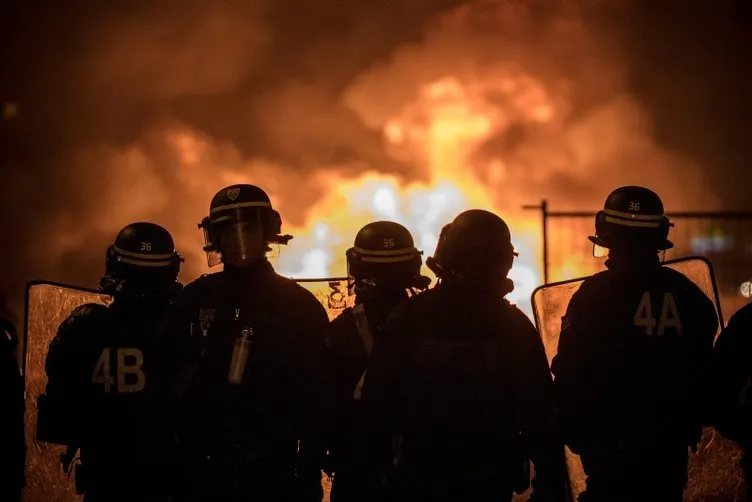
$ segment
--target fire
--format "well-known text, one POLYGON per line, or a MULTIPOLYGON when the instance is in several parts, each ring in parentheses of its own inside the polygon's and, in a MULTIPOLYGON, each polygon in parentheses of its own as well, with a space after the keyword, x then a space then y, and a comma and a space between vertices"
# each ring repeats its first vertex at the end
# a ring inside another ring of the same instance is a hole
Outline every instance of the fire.
MULTIPOLYGON (((290 181, 279 177, 291 175, 269 166, 254 164, 247 174, 218 169, 213 170, 213 183, 209 187, 201 165, 210 149, 208 143, 195 135, 184 132, 174 133, 170 141, 185 169, 184 182, 195 190, 207 191, 206 199, 210 198, 218 183, 250 182, 259 184, 269 192, 274 204, 282 212, 284 231, 296 236, 289 245, 274 252, 272 259, 281 275, 298 278, 344 276, 346 272, 345 252, 360 227, 375 220, 391 220, 401 223, 411 231, 425 258, 433 253, 442 227, 463 210, 471 208, 489 209, 502 216, 510 226, 518 256, 510 274, 516 289, 507 297, 531 317, 530 295, 542 281, 541 260, 541 231, 538 214, 521 212, 522 203, 535 202, 526 196, 524 186, 507 186, 520 180, 519 174, 510 177, 510 170, 526 172, 518 159, 497 157, 479 161, 474 154, 485 142, 519 124, 547 124, 556 122, 564 109, 536 80, 514 69, 498 68, 493 72, 484 70, 456 77, 443 77, 420 87, 414 100, 405 105, 402 110, 381 124, 386 152, 414 166, 417 180, 409 181, 387 173, 367 172, 356 178, 336 170, 321 170, 306 178, 290 181), (298 208, 304 203, 298 200, 314 186, 323 187, 323 196, 305 208, 305 220, 294 225, 285 215, 289 208, 298 208)), ((574 263, 565 270, 570 277, 583 275, 574 263)))
MULTIPOLYGON (((501 207, 495 200, 492 185, 481 180, 467 167, 473 150, 503 124, 505 118, 497 108, 482 100, 482 89, 466 86, 456 78, 445 77, 423 87, 416 102, 407 106, 402 115, 387 122, 382 131, 392 147, 412 155, 429 173, 429 180, 402 184, 395 177, 370 173, 355 180, 332 176, 329 194, 308 212, 307 225, 290 230, 296 237, 286 249, 280 251, 277 266, 281 273, 294 277, 321 277, 344 274, 346 267, 344 253, 359 228, 369 222, 384 219, 399 222, 412 231, 418 247, 428 256, 434 251, 441 228, 464 209, 481 208, 493 211, 505 218, 512 228, 514 245, 519 255, 510 274, 516 288, 508 297, 531 316, 529 300, 533 290, 542 280, 540 257, 540 228, 534 215, 522 216, 517 208, 501 207)), ((541 101, 545 95, 508 79, 499 83, 509 93, 524 90, 514 103, 525 109, 532 121, 546 121, 552 118, 552 105, 541 101)), ((488 164, 487 174, 497 182, 504 178, 506 167, 500 158, 488 164)), ((432 275, 427 269, 423 272, 432 275)))

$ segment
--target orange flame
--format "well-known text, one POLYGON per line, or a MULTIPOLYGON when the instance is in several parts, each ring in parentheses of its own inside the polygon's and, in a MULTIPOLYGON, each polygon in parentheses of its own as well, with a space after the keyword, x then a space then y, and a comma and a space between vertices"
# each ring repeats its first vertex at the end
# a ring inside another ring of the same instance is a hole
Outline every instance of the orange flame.
MULTIPOLYGON (((299 278, 342 276, 346 273, 345 250, 351 246, 355 234, 363 225, 376 220, 391 220, 403 224, 413 233, 418 247, 424 251, 424 257, 433 254, 442 227, 462 211, 471 208, 489 209, 502 216, 511 227, 515 247, 519 254, 510 274, 516 286, 508 298, 531 316, 530 294, 542 281, 540 254, 541 232, 537 215, 520 213, 521 208, 499 203, 495 188, 506 179, 508 166, 502 158, 493 159, 481 169, 483 180, 479 179, 477 166, 470 170, 472 152, 493 134, 509 127, 512 121, 545 123, 556 119, 556 105, 537 82, 523 74, 505 73, 502 78, 481 78, 466 83, 455 77, 445 77, 421 88, 415 101, 407 105, 399 115, 382 125, 388 151, 397 157, 406 158, 429 174, 426 181, 402 182, 395 176, 369 172, 354 180, 330 171, 319 172, 309 181, 329 187, 323 198, 307 209, 305 223, 294 225, 285 220, 285 231, 295 235, 295 239, 272 257, 278 271, 286 276, 299 278), (507 109, 489 101, 488 94, 502 93, 507 109)), ((192 134, 181 132, 173 136, 172 141, 186 168, 200 163, 206 144, 192 134)), ((270 194, 275 205, 281 199, 287 204, 297 189, 303 191, 306 187, 294 187, 292 194, 279 192, 272 167, 267 171, 262 166, 254 168, 254 181, 265 179, 261 184, 270 194)), ((188 169, 187 182, 198 189, 205 182, 202 171, 188 169)), ((219 170, 224 183, 253 182, 243 174, 232 174, 219 170)), ((576 276, 576 268, 566 272, 576 276)), ((504 187, 508 192, 518 187, 504 187)))
MULTIPOLYGON (((390 120, 383 127, 384 134, 393 147, 412 152, 414 157, 426 165, 430 175, 428 181, 401 185, 396 178, 370 173, 353 182, 332 178, 333 191, 310 211, 307 225, 292 230, 299 235, 279 256, 278 266, 281 272, 294 277, 321 276, 345 272, 344 251, 349 246, 356 231, 366 223, 379 219, 397 221, 412 231, 418 246, 428 256, 435 249, 441 228, 464 209, 481 208, 495 211, 507 220, 513 231, 513 241, 520 255, 510 274, 515 283, 515 291, 508 297, 530 315, 529 297, 541 280, 538 252, 540 247, 540 229, 534 217, 520 215, 495 205, 491 189, 467 168, 469 154, 498 127, 501 120, 499 110, 477 99, 478 89, 463 86, 458 79, 446 77, 422 88, 417 102, 407 106, 402 116, 390 120)), ((528 102, 546 97, 539 93, 524 92, 518 101, 521 106, 528 106, 531 120, 544 121, 551 118, 552 107, 545 103, 528 102)), ((497 180, 504 178, 505 165, 501 159, 492 162, 487 173, 497 180)), ((519 88, 512 81, 502 83, 511 93, 519 88)))

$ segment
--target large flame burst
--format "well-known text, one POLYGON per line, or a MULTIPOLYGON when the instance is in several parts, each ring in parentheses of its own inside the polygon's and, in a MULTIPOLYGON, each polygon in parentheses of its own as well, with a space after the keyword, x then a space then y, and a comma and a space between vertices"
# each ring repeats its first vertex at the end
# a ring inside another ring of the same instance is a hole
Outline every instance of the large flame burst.
MULTIPOLYGON (((281 251, 277 263, 281 273, 295 277, 320 277, 345 272, 344 252, 361 226, 377 219, 392 220, 405 225, 415 236, 418 247, 428 256, 435 249, 441 228, 464 209, 479 208, 495 211, 507 220, 513 232, 513 242, 519 254, 510 275, 515 283, 515 289, 508 298, 530 314, 530 294, 541 281, 539 253, 540 227, 533 215, 524 216, 518 207, 506 207, 494 191, 505 180, 505 159, 494 159, 480 169, 470 169, 472 152, 485 140, 509 126, 511 119, 544 122, 552 120, 555 109, 542 87, 530 78, 513 79, 509 77, 465 84, 455 77, 445 77, 422 87, 416 100, 406 106, 402 114, 385 123, 383 132, 395 154, 407 157, 429 173, 428 180, 402 184, 393 176, 368 173, 353 181, 332 175, 330 182, 331 189, 325 198, 310 209, 306 226, 291 229, 296 236, 287 249, 281 251), (488 100, 493 94, 505 96, 510 108, 504 109, 488 100), (483 180, 479 179, 478 172, 483 172, 483 180)), ((515 187, 503 187, 506 192, 514 191, 515 187)))
MULTIPOLYGON (((413 234, 425 257, 434 252, 441 228, 464 209, 475 208, 491 210, 502 216, 511 227, 514 245, 519 254, 510 273, 516 289, 507 297, 531 315, 530 295, 542 279, 540 254, 541 232, 538 215, 521 211, 527 189, 523 186, 514 186, 527 177, 518 174, 528 169, 517 160, 494 157, 480 159, 474 154, 489 138, 498 137, 514 126, 530 124, 544 126, 561 119, 564 109, 538 81, 516 69, 505 67, 440 78, 421 86, 412 101, 406 104, 398 114, 382 123, 385 146, 390 155, 414 167, 418 181, 406 181, 395 175, 371 170, 355 178, 336 169, 322 170, 305 178, 289 178, 289 172, 257 164, 244 173, 219 169, 213 172, 214 182, 209 188, 203 168, 187 171, 183 179, 191 191, 205 191, 208 199, 220 183, 249 182, 259 184, 269 192, 274 204, 281 209, 285 231, 294 234, 295 240, 271 256, 278 271, 284 275, 297 278, 341 276, 346 273, 345 253, 359 228, 374 220, 392 220, 405 225, 413 234), (324 187, 324 196, 305 207, 305 221, 295 225, 285 218, 285 207, 298 207, 313 186, 324 187)), ((198 135, 182 131, 172 135, 172 142, 179 152, 183 167, 201 166, 205 149, 198 135)), ((578 270, 569 270, 569 275, 577 275, 578 270)))

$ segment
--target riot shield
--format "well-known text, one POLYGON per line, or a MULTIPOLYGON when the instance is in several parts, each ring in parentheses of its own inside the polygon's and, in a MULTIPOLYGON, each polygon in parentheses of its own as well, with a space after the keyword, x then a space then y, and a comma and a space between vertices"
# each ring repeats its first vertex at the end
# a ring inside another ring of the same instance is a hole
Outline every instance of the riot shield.
POLYGON ((46 386, 46 376, 44 368, 48 346, 56 334, 58 327, 75 308, 86 303, 109 304, 112 298, 93 290, 62 284, 43 281, 28 282, 26 291, 25 334, 26 343, 23 349, 23 365, 25 369, 26 409, 25 421, 27 452, 26 471, 27 480, 23 500, 29 502, 49 501, 54 502, 72 502, 78 500, 76 495, 73 476, 69 476, 62 471, 60 457, 65 451, 65 447, 36 441, 37 401, 46 386))
POLYGON ((354 302, 354 295, 350 294, 347 277, 334 277, 330 278, 294 279, 300 285, 311 291, 314 295, 325 308, 331 320, 338 316, 345 308, 353 306, 354 302))
MULTIPOLYGON (((27 284, 26 294, 24 343, 22 350, 22 366, 25 377, 26 403, 25 423, 27 451, 27 485, 24 492, 24 502, 70 502, 78 500, 75 491, 73 475, 69 476, 62 471, 60 457, 65 451, 65 446, 36 442, 37 400, 47 384, 44 368, 48 347, 55 335, 59 326, 76 307, 86 303, 110 304, 112 298, 97 291, 64 284, 45 281, 32 281, 27 284)), ((347 278, 323 278, 319 279, 294 279, 314 294, 326 309, 331 320, 345 308, 352 305, 353 299, 347 288, 347 278)))
MULTIPOLYGON (((741 450, 733 443, 722 438, 711 429, 706 429, 699 450, 690 457, 688 486, 684 497, 684 501, 717 500, 743 500, 736 497, 743 484, 743 476, 737 465, 741 450)), ((583 277, 541 286, 532 293, 532 303, 535 322, 544 343, 549 365, 556 354, 561 326, 561 320, 573 295, 587 277, 583 277)), ((704 257, 687 257, 664 262, 664 265, 680 272, 694 282, 712 300, 719 318, 718 335, 724 326, 718 292, 711 262, 704 257)), ((585 477, 579 457, 566 448, 566 456, 574 501, 585 488, 585 477)))

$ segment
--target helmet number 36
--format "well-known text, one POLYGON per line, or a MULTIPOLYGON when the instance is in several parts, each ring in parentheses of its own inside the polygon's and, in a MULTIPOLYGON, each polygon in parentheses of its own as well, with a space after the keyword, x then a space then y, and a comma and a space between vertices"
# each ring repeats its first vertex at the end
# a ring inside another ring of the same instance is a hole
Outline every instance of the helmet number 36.
POLYGON ((143 251, 151 251, 152 249, 152 243, 150 242, 143 242, 143 240, 140 244, 140 250, 143 251))
POLYGON ((639 211, 640 209, 640 202, 629 201, 629 206, 628 206, 630 211, 639 211))
POLYGON ((384 238, 383 241, 383 247, 386 248, 394 248, 395 244, 395 239, 393 238, 384 238))
POLYGON ((105 348, 101 353, 95 366, 92 376, 92 383, 102 385, 106 394, 112 392, 112 388, 116 383, 115 392, 120 393, 137 393, 144 389, 146 381, 146 376, 141 368, 143 364, 144 359, 142 351, 137 348, 117 348, 116 353, 117 357, 115 362, 117 378, 117 382, 115 382, 111 370, 111 356, 113 351, 109 348, 105 348), (128 382, 127 375, 135 376, 135 381, 128 382))

